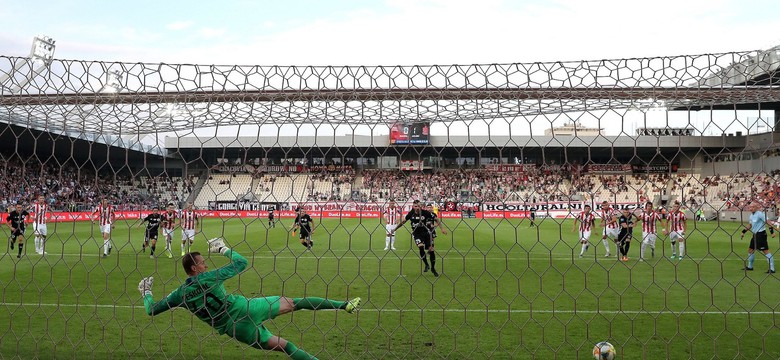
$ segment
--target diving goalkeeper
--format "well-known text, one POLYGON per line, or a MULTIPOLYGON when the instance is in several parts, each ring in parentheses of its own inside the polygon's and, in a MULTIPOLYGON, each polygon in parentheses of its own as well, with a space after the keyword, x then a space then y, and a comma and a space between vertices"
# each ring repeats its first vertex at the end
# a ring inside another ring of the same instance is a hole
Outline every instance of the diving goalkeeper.
POLYGON ((283 352, 293 359, 317 359, 288 341, 269 332, 261 323, 280 315, 303 309, 314 310, 343 309, 352 314, 360 304, 361 299, 357 298, 345 302, 313 297, 295 298, 275 296, 249 299, 243 296, 226 293, 223 282, 237 275, 246 269, 248 262, 244 257, 227 247, 222 238, 216 238, 209 241, 209 252, 221 254, 231 259, 231 263, 210 272, 203 257, 199 252, 186 253, 182 260, 182 264, 189 277, 185 283, 159 302, 155 302, 152 295, 153 277, 144 278, 139 284, 138 288, 142 295, 147 314, 153 316, 174 308, 181 307, 185 308, 217 330, 219 334, 227 334, 237 340, 256 348, 283 352))

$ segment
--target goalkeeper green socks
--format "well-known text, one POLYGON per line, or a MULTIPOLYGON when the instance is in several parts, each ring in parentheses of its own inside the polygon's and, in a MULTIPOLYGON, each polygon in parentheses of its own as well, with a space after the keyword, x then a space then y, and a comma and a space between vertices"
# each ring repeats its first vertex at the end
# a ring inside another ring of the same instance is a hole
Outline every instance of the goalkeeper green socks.
POLYGON ((301 309, 314 310, 339 309, 345 309, 347 305, 347 301, 338 301, 315 297, 307 297, 305 298, 295 298, 293 299, 295 310, 303 310, 301 309))
POLYGON ((298 348, 291 342, 288 340, 286 346, 284 347, 284 351, 291 359, 296 360, 317 360, 317 358, 309 354, 303 350, 298 348))

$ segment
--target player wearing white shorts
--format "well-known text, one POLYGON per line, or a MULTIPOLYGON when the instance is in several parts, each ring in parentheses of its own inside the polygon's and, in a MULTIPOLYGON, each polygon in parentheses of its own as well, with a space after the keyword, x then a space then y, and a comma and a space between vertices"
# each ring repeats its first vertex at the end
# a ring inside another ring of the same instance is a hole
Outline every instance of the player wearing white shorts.
POLYGON ((103 238, 103 257, 107 257, 110 253, 113 247, 110 240, 111 231, 114 227, 115 217, 115 212, 113 206, 109 205, 107 199, 103 198, 100 205, 93 211, 93 216, 97 215, 98 216, 91 221, 99 221, 100 230, 103 238))
POLYGON ((687 229, 687 219, 685 213, 680 208, 680 203, 676 201, 673 205, 672 210, 668 216, 666 232, 669 234, 671 244, 672 254, 671 259, 677 259, 677 253, 675 249, 675 244, 679 243, 679 260, 683 259, 685 252, 685 233, 687 229))
MULTIPOLYGON (((608 201, 603 201, 601 205, 601 225, 603 229, 602 234, 602 242, 606 250, 605 257, 609 257, 611 254, 608 238, 612 238, 613 242, 617 242, 620 231, 620 227, 618 223, 618 219, 620 215, 619 212, 612 208, 611 207, 608 201)), ((617 253, 620 254, 619 247, 617 253)))
POLYGON ((40 195, 32 208, 32 211, 34 215, 34 221, 33 225, 35 240, 36 253, 43 255, 45 255, 45 241, 47 234, 46 218, 48 210, 48 206, 43 195, 40 195))
POLYGON ((397 206, 394 200, 390 200, 389 204, 383 213, 383 215, 379 220, 384 219, 385 223, 386 235, 386 242, 384 250, 390 250, 388 249, 397 250, 394 246, 395 240, 395 236, 394 231, 403 216, 401 208, 397 206))
POLYGON ((186 205, 184 210, 182 210, 180 218, 180 222, 182 230, 182 235, 181 254, 183 257, 188 250, 185 249, 188 241, 190 246, 194 243, 195 234, 197 233, 196 228, 199 223, 199 219, 197 214, 193 208, 193 204, 188 202, 186 205))
POLYGON ((577 225, 579 222, 579 240, 581 244, 581 251, 579 257, 582 257, 589 247, 589 242, 594 223, 595 223, 595 215, 591 211, 590 205, 585 205, 583 212, 576 216, 574 222, 572 230, 573 231, 577 230, 577 225))
POLYGON ((168 258, 172 258, 172 242, 175 230, 177 226, 178 213, 175 209, 173 203, 168 203, 166 211, 162 215, 163 236, 165 240, 166 246, 166 253, 168 258))
POLYGON ((654 210, 652 202, 647 202, 643 213, 638 217, 642 222, 643 236, 640 251, 640 257, 639 261, 644 261, 645 257, 645 251, 647 246, 650 246, 652 256, 654 257, 655 244, 657 239, 657 222, 662 220, 662 228, 666 228, 666 222, 662 214, 654 210))

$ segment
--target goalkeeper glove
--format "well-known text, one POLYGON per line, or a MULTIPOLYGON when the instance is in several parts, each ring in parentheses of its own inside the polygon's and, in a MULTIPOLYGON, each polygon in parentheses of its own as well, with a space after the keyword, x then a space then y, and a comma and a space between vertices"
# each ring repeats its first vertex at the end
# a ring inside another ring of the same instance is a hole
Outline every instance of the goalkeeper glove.
POLYGON ((225 245, 224 240, 225 239, 219 238, 214 238, 208 241, 209 245, 209 252, 214 253, 219 253, 224 255, 227 250, 229 250, 229 248, 225 245))
POLYGON ((152 291, 151 291, 153 283, 153 277, 149 277, 142 279, 138 286, 138 289, 142 296, 142 297, 147 295, 152 295, 152 291))

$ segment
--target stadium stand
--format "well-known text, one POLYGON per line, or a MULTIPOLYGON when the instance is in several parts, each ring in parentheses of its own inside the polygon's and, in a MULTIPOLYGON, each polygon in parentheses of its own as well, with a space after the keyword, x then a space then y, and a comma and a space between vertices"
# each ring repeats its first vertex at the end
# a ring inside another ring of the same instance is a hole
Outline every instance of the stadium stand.
POLYGON ((0 205, 6 208, 12 204, 19 202, 26 204, 32 203, 42 193, 54 210, 87 211, 98 205, 101 197, 107 197, 112 204, 117 204, 117 210, 130 210, 147 209, 170 202, 178 204, 186 198, 192 190, 192 179, 160 176, 155 177, 143 176, 132 177, 126 174, 120 174, 108 176, 84 169, 79 169, 70 164, 59 166, 48 163, 44 164, 34 159, 21 160, 3 156, 0 160, 0 187, 0 205))

